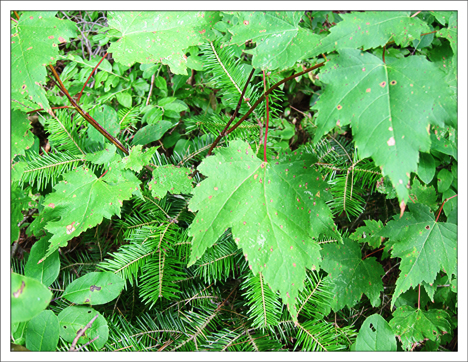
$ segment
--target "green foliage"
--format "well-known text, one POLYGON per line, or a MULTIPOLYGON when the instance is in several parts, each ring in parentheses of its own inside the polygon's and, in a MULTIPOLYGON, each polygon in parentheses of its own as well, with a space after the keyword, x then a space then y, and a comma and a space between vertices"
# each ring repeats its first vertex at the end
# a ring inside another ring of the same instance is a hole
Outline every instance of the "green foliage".
POLYGON ((35 103, 46 110, 50 109, 49 103, 45 95, 45 90, 40 86, 45 84, 46 76, 46 65, 55 63, 58 53, 59 44, 66 42, 77 35, 77 27, 74 22, 64 19, 59 19, 55 16, 57 12, 24 12, 19 20, 11 23, 12 47, 11 45, 12 66, 12 91, 24 98, 28 98, 35 103))
POLYGON ((397 350, 397 346, 394 334, 387 321, 378 314, 373 314, 367 318, 362 325, 356 340, 355 351, 377 351, 394 352, 397 350))
POLYGON ((291 304, 291 314, 296 318, 293 305, 298 292, 302 288, 306 268, 318 268, 320 264, 320 256, 318 244, 312 240, 323 234, 336 235, 335 228, 329 216, 330 212, 325 203, 328 196, 319 174, 308 170, 315 160, 314 156, 300 152, 280 154, 274 165, 260 161, 253 153, 249 145, 239 141, 233 141, 230 146, 219 151, 215 157, 207 158, 198 168, 207 178, 194 191, 194 196, 190 202, 190 210, 195 211, 200 210, 190 228, 189 233, 193 238, 190 265, 203 254, 207 247, 211 246, 227 227, 231 227, 234 239, 242 249, 254 274, 261 272, 270 286, 274 291, 279 290, 284 303, 291 304), (276 272, 281 268, 285 273, 278 279, 276 272))
POLYGON ((35 279, 15 273, 11 273, 11 291, 10 295, 11 303, 11 322, 15 323, 28 321, 40 313, 44 309, 46 308, 50 301, 52 293, 47 288, 47 287, 35 279))
POLYGON ((458 12, 283 11, 213 12, 105 11, 11 12, 11 239, 11 316, 10 337, 14 350, 51 351, 442 351, 457 350, 458 302, 458 158, 465 162, 458 150, 458 12))

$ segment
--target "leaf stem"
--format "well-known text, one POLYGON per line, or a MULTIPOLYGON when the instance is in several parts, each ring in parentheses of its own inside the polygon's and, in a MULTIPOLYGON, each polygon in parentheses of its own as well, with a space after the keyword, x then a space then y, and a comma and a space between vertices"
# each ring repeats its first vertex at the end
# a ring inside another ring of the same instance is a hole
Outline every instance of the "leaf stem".
POLYGON ((212 151, 217 144, 219 143, 220 139, 226 135, 227 134, 226 132, 230 125, 234 119, 236 117, 241 105, 249 83, 256 69, 252 69, 251 73, 250 73, 240 97, 236 108, 233 114, 221 133, 220 133, 211 146, 207 154, 207 156, 211 155, 212 151))
MULTIPOLYGON (((83 329, 79 329, 76 336, 73 340, 72 344, 69 350, 69 352, 77 351, 77 349, 75 349, 77 343, 80 337, 84 335, 85 331, 91 327, 94 321, 98 318, 99 314, 95 314, 97 315, 91 319, 86 325, 83 329)), ((98 335, 93 341, 99 337, 98 335)), ((92 341, 88 342, 91 343, 91 342, 92 341)))
POLYGON ((92 71, 83 86, 83 87, 80 92, 77 98, 77 103, 79 103, 83 92, 89 80, 98 67, 108 54, 107 51, 105 54, 92 71))
POLYGON ((96 121, 86 112, 82 110, 72 97, 70 95, 64 86, 60 78, 55 69, 51 64, 49 66, 58 82, 62 91, 67 97, 72 105, 78 113, 106 138, 127 155, 129 155, 129 151, 120 143, 121 142, 111 135, 96 121))
POLYGON ((440 208, 436 219, 435 221, 438 222, 439 217, 443 208, 444 204, 451 199, 458 196, 458 194, 457 194, 453 196, 446 199, 445 199, 440 208))
POLYGON ((278 82, 271 87, 260 97, 243 117, 233 126, 226 132, 226 135, 232 132, 244 121, 265 98, 265 96, 273 92, 276 88, 290 80, 316 69, 325 65, 325 61, 321 63, 317 64, 301 72, 292 75, 278 82))

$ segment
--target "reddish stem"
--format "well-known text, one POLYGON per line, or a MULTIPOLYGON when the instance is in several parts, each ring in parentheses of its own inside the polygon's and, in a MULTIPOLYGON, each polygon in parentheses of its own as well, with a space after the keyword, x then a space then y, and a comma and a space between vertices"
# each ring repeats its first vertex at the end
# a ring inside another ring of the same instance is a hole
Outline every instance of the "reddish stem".
POLYGON ((108 170, 107 170, 98 178, 101 178, 106 174, 108 170))
MULTIPOLYGON (((51 107, 51 109, 62 109, 66 108, 71 109, 69 108, 74 109, 73 107, 67 106, 62 106, 58 107, 51 107)), ((27 112, 25 113, 27 114, 33 113, 45 110, 42 108, 40 109, 35 110, 27 112)))
MULTIPOLYGON (((267 162, 266 150, 267 148, 267 140, 269 121, 269 104, 268 95, 265 95, 266 105, 266 125, 265 129, 264 148, 264 162, 267 162)), ((267 90, 266 81, 265 72, 263 69, 263 75, 264 87, 265 91, 267 90)))
POLYGON ((444 200, 443 204, 442 204, 437 216, 436 220, 434 221, 438 222, 439 217, 443 208, 444 204, 451 199, 458 196, 458 194, 457 194, 453 196, 444 200))
POLYGON ((385 57, 386 43, 383 48, 383 52, 382 54, 383 60, 384 65, 385 63, 385 57))
POLYGON ((89 76, 84 84, 82 89, 79 94, 77 99, 77 103, 79 103, 80 99, 85 88, 89 80, 98 67, 108 54, 107 51, 106 53, 95 67, 89 76))
POLYGON ((370 256, 371 255, 378 252, 379 251, 383 250, 385 248, 383 247, 381 248, 376 250, 365 256, 362 260, 364 260, 370 256))

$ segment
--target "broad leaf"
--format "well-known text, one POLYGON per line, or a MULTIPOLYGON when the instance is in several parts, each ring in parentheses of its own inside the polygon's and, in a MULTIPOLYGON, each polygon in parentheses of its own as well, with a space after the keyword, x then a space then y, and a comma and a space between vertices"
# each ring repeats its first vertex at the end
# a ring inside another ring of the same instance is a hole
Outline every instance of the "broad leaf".
POLYGON ((143 153, 142 149, 142 145, 138 145, 131 148, 128 156, 123 158, 122 161, 125 169, 131 169, 132 171, 139 172, 144 166, 149 164, 152 157, 156 151, 156 147, 147 148, 143 153))
POLYGON ((146 126, 140 129, 135 135, 132 142, 133 145, 146 145, 150 143, 158 140, 162 138, 165 133, 172 127, 172 123, 167 121, 159 121, 159 123, 146 126))
POLYGON ((51 300, 52 294, 47 287, 35 279, 31 278, 15 273, 11 273, 11 291, 10 295, 11 305, 11 322, 14 323, 28 321, 37 315, 44 309, 45 309, 51 300))
POLYGON ((410 203, 408 207, 410 211, 405 213, 403 218, 390 221, 384 229, 384 235, 389 237, 390 241, 393 245, 392 256, 401 258, 400 268, 401 272, 397 281, 391 304, 393 306, 399 295, 423 282, 433 283, 439 271, 443 270, 450 278, 457 275, 457 226, 452 224, 436 222, 428 206, 410 203))
POLYGON ((372 248, 376 249, 380 247, 383 238, 380 235, 383 225, 380 220, 364 220, 365 226, 358 227, 356 230, 350 237, 352 239, 361 242, 367 242, 372 248))
POLYGON ((294 309, 295 299, 302 288, 305 277, 306 269, 318 268, 321 262, 320 247, 315 239, 322 234, 333 235, 338 239, 329 208, 325 203, 330 197, 326 183, 314 168, 315 156, 300 151, 283 153, 269 162, 262 162, 246 142, 237 140, 230 143, 229 147, 220 149, 215 156, 206 158, 198 168, 201 173, 207 177, 193 192, 194 196, 191 200, 189 206, 192 211, 199 211, 189 229, 189 235, 193 237, 189 266, 203 255, 206 249, 214 244, 227 228, 231 227, 234 240, 243 251, 255 276, 260 271, 273 291, 279 290, 284 303, 289 304, 291 313, 294 319, 297 314, 294 309))
POLYGON ((186 67, 187 62, 184 50, 194 45, 199 45, 213 34, 211 29, 219 17, 218 12, 137 12, 120 11, 108 13, 108 23, 110 28, 118 33, 119 41, 111 43, 108 50, 118 62, 130 67, 136 62, 143 64, 160 63, 170 66, 172 72, 176 74, 187 74, 186 67))
POLYGON ((392 329, 384 318, 378 314, 374 314, 366 318, 361 327, 358 335, 356 339, 355 351, 374 351, 397 352, 397 346, 395 336, 392 329))
POLYGON ((45 207, 37 222, 46 224, 45 229, 53 234, 48 251, 43 260, 60 247, 66 246, 68 241, 102 222, 103 218, 110 218, 114 215, 120 216, 120 210, 124 200, 128 200, 135 191, 139 190, 139 181, 132 172, 119 169, 120 165, 115 162, 111 166, 109 171, 102 177, 98 178, 89 170, 81 167, 63 175, 64 181, 59 182, 54 188, 54 192, 47 195, 43 203, 45 207))
POLYGON ((421 342, 426 338, 435 341, 440 338, 442 334, 446 333, 451 331, 451 326, 449 321, 450 317, 446 311, 433 309, 426 311, 419 309, 415 309, 410 306, 402 306, 395 311, 393 315, 394 317, 389 323, 395 333, 401 340, 403 348, 407 350, 411 349, 413 343, 421 342))
POLYGON ((425 184, 429 184, 432 180, 435 174, 435 162, 433 156, 429 153, 420 153, 420 156, 417 173, 419 177, 425 184))
POLYGON ((438 207, 437 199, 437 195, 434 187, 421 184, 417 178, 414 178, 411 188, 410 195, 412 202, 417 203, 423 204, 428 206, 435 211, 438 207))
POLYGON ((57 12, 28 12, 23 13, 18 22, 12 22, 11 49, 11 62, 12 88, 13 92, 21 92, 22 96, 28 98, 46 110, 50 108, 43 86, 46 79, 46 66, 50 64, 54 64, 58 55, 58 44, 66 42, 72 37, 77 36, 77 27, 75 23, 69 20, 62 20, 55 17, 57 12))
POLYGON ((343 20, 330 29, 330 34, 321 40, 318 45, 308 51, 304 58, 309 58, 314 57, 323 53, 327 53, 345 48, 351 48, 364 50, 378 47, 386 45, 388 42, 393 41, 399 46, 406 47, 412 39, 419 39, 422 33, 430 32, 428 25, 420 19, 415 17, 410 17, 410 12, 383 12, 385 11, 373 12, 368 11, 364 12, 354 12, 347 14, 340 14, 343 20))
POLYGON ((11 113, 11 132, 11 149, 10 160, 12 161, 16 156, 21 155, 25 156, 25 150, 29 149, 34 143, 34 135, 30 131, 31 126, 29 121, 24 113, 18 110, 16 110, 11 113))
POLYGON ((122 290, 124 286, 124 281, 117 275, 111 272, 91 272, 77 279, 67 286, 62 297, 76 304, 88 304, 93 305, 104 304, 116 298, 122 290))
POLYGON ((72 342, 79 332, 97 315, 99 316, 95 319, 91 327, 87 329, 83 336, 78 339, 77 346, 84 344, 98 337, 91 345, 98 349, 102 348, 108 339, 109 328, 106 319, 98 312, 92 308, 79 306, 69 306, 60 312, 58 315, 60 330, 60 337, 68 342, 72 342))
POLYGON ((304 12, 269 12, 241 12, 238 14, 239 24, 229 29, 233 36, 230 43, 241 45, 250 40, 257 42, 257 46, 253 51, 252 67, 257 68, 273 70, 291 67, 304 55, 306 51, 317 44, 321 37, 298 25, 304 12))
POLYGON ((379 305, 380 301, 380 293, 383 289, 383 285, 381 277, 384 273, 382 266, 378 263, 374 257, 370 257, 363 260, 359 244, 348 239, 344 239, 344 244, 324 244, 322 254, 324 258, 322 265, 322 269, 329 273, 329 277, 335 285, 332 308, 335 312, 346 306, 352 307, 361 299, 362 294, 366 294, 374 307, 379 305))
POLYGON ((50 286, 55 280, 59 274, 60 268, 60 261, 58 251, 56 251, 49 256, 44 262, 38 264, 39 260, 45 255, 49 246, 49 236, 45 236, 35 243, 31 249, 30 255, 24 269, 25 276, 36 279, 46 286, 50 286))
POLYGON ((390 177, 400 200, 408 201, 408 183, 411 172, 416 172, 420 151, 429 152, 431 142, 428 131, 429 123, 428 119, 433 105, 444 85, 443 74, 436 66, 419 55, 395 60, 387 65, 380 59, 370 54, 351 49, 342 49, 334 60, 328 62, 320 76, 321 81, 328 84, 314 108, 318 110, 317 124, 318 128, 314 141, 316 142, 336 125, 344 125, 351 124, 356 145, 361 158, 372 156, 376 164, 382 167, 383 173, 390 177))
POLYGON ((11 185, 10 193, 11 197, 10 222, 10 233, 11 231, 10 240, 12 244, 17 241, 20 235, 20 229, 17 225, 23 220, 24 216, 22 212, 23 209, 28 209, 31 199, 26 192, 22 190, 18 183, 15 183, 11 185))
MULTIPOLYGON (((94 110, 92 116, 108 133, 114 137, 119 133, 120 129, 119 123, 117 117, 117 112, 111 107, 107 105, 102 105, 94 110)), ((106 138, 95 128, 89 124, 88 131, 89 144, 92 145, 97 143, 103 145, 108 142, 106 138)))
POLYGON ((46 351, 55 352, 59 339, 59 322, 57 317, 52 310, 45 310, 28 322, 26 332, 26 347, 31 351, 46 351))
POLYGON ((148 187, 154 197, 163 198, 168 191, 172 194, 182 194, 180 193, 188 194, 192 192, 192 181, 190 176, 191 170, 184 167, 179 167, 172 165, 164 165, 156 168, 153 172, 153 178, 148 183, 148 187))

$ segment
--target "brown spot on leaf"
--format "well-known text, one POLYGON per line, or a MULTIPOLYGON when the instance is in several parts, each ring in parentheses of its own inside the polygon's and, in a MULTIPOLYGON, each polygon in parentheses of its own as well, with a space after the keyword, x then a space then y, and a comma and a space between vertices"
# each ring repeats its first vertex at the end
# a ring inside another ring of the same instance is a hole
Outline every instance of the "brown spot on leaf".
POLYGON ((92 292, 96 291, 100 291, 102 288, 103 287, 99 287, 97 286, 94 285, 90 286, 90 291, 92 292))
POLYGON ((66 230, 68 231, 66 231, 68 235, 72 233, 74 231, 75 231, 74 223, 76 222, 72 222, 71 224, 66 226, 66 230))
POLYGON ((248 20, 244 20, 243 23, 244 25, 248 25, 249 23, 249 21, 248 20))
POLYGON ((48 206, 52 208, 55 208, 55 204, 53 203, 49 203, 48 206))
POLYGON ((16 299, 17 298, 21 295, 23 291, 25 286, 25 282, 23 280, 20 287, 15 293, 14 291, 13 295, 16 299))
POLYGON ((386 82, 384 81, 380 83, 381 88, 382 87, 385 87, 386 86, 386 82))
POLYGON ((64 43, 67 41, 62 37, 60 35, 58 39, 60 43, 64 43))

